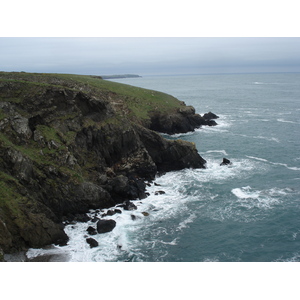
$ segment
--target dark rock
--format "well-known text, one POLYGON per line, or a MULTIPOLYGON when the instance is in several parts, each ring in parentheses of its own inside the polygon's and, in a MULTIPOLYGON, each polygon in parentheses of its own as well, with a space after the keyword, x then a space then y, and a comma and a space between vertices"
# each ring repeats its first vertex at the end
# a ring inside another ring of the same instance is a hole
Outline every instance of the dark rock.
POLYGON ((91 220, 91 222, 95 223, 96 222, 100 220, 98 217, 94 216, 91 220))
POLYGON ((96 229, 94 227, 90 226, 87 228, 87 232, 91 235, 96 235, 97 233, 96 229))
POLYGON ((110 219, 108 220, 99 220, 97 223, 97 232, 100 233, 104 233, 112 231, 116 225, 116 222, 114 220, 110 219))
POLYGON ((90 248, 93 248, 98 246, 99 245, 97 241, 95 239, 91 238, 87 238, 86 241, 90 246, 90 248))
POLYGON ((88 215, 84 214, 76 214, 74 220, 78 222, 87 222, 91 220, 91 219, 88 215))
POLYGON ((210 120, 219 118, 220 117, 215 114, 211 112, 207 112, 209 113, 205 113, 203 116, 204 119, 206 120, 210 120))
POLYGON ((223 158, 223 162, 219 165, 221 166, 226 165, 231 165, 232 164, 231 161, 225 158, 223 158))
POLYGON ((161 186, 161 185, 155 182, 154 181, 154 185, 157 186, 161 186))
MULTIPOLYGON (((0 247, 4 253, 32 247, 36 248, 55 243, 64 244, 68 239, 59 222, 86 222, 91 219, 85 214, 91 209, 114 207, 125 200, 144 199, 147 195, 145 181, 153 180, 157 174, 188 168, 205 168, 205 161, 192 143, 178 140, 168 140, 150 129, 172 134, 194 130, 205 123, 205 119, 196 113, 193 107, 179 104, 176 109, 165 112, 158 110, 141 112, 149 113, 145 121, 131 113, 127 104, 135 98, 85 84, 77 78, 64 79, 55 75, 28 74, 8 73, 0 73, 0 108, 1 114, 0 127, 2 136, 0 140, 0 163, 2 191, 7 198, 0 210, 0 247), (14 214, 10 213, 14 207, 14 214)), ((129 201, 121 205, 127 210, 135 210, 136 206, 129 201)), ((100 220, 94 215, 92 221, 97 224, 97 231, 103 231, 100 220)), ((113 213, 119 213, 116 208, 113 213)), ((113 228, 115 224, 109 224, 113 228)))
POLYGON ((131 219, 134 220, 136 220, 136 216, 135 215, 131 215, 131 219))
POLYGON ((155 195, 161 195, 166 193, 163 191, 157 191, 156 190, 155 195))
POLYGON ((107 216, 111 216, 117 213, 116 212, 115 210, 108 210, 106 214, 107 216))
POLYGON ((124 210, 130 210, 128 211, 136 210, 137 208, 137 206, 130 201, 129 202, 128 200, 124 202, 124 210))
POLYGON ((143 127, 135 125, 138 131, 140 138, 145 146, 148 152, 152 159, 155 163, 157 167, 157 172, 162 173, 167 172, 173 170, 180 170, 186 168, 205 168, 206 161, 200 156, 194 144, 181 140, 171 140, 163 139, 161 135, 153 131, 148 130, 143 127))
POLYGON ((149 216, 149 213, 147 212, 143 212, 141 213, 145 216, 149 216))

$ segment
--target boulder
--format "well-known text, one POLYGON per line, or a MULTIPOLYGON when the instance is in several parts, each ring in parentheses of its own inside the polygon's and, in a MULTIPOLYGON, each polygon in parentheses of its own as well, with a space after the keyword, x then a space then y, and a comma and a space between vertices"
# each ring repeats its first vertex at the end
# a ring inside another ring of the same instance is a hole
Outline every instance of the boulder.
POLYGON ((222 166, 226 165, 230 165, 233 163, 229 162, 231 161, 225 158, 223 158, 223 162, 219 165, 222 166))
POLYGON ((157 191, 156 190, 155 195, 161 195, 166 193, 163 191, 157 191))
POLYGON ((219 118, 220 117, 215 114, 211 112, 207 112, 209 113, 205 113, 203 116, 204 119, 206 120, 210 120, 219 118))
POLYGON ((94 227, 90 226, 87 228, 87 232, 91 235, 96 235, 97 233, 96 229, 94 227))
POLYGON ((97 223, 97 232, 100 233, 104 233, 112 231, 116 225, 116 222, 114 220, 110 219, 108 220, 99 220, 97 223))
POLYGON ((122 206, 124 209, 125 210, 130 210, 128 211, 135 210, 137 209, 136 205, 131 202, 132 201, 127 200, 127 202, 126 200, 122 206))
POLYGON ((90 245, 90 248, 93 248, 98 246, 99 245, 97 241, 95 239, 91 238, 86 238, 86 242, 90 245))

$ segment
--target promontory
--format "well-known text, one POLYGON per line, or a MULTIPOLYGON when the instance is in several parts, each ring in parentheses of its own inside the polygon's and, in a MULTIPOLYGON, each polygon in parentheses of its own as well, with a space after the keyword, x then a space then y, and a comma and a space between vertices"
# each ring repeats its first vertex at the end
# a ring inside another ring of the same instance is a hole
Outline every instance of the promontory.
POLYGON ((97 77, 80 75, 14 72, 0 72, 0 261, 5 253, 11 253, 33 247, 42 247, 49 244, 65 244, 68 239, 64 231, 63 221, 73 219, 91 209, 112 207, 127 200, 145 198, 145 181, 154 179, 157 173, 188 168, 205 168, 205 161, 199 154, 194 144, 181 140, 167 140, 159 132, 171 134, 191 131, 203 125, 215 125, 215 122, 196 114, 194 108, 167 94, 113 82, 97 77))

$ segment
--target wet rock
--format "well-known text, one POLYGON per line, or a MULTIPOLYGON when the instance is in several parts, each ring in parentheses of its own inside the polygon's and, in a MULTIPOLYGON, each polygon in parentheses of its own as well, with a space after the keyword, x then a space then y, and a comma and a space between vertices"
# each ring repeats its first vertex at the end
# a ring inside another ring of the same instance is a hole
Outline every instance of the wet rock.
POLYGON ((149 216, 149 213, 147 212, 143 212, 141 213, 145 216, 149 216))
POLYGON ((91 222, 95 223, 100 220, 98 217, 94 216, 91 220, 91 222))
POLYGON ((225 158, 223 158, 223 162, 219 165, 222 166, 227 165, 231 165, 232 164, 231 161, 225 158))
POLYGON ((85 214, 76 214, 74 220, 77 222, 87 222, 91 220, 91 218, 85 214))
POLYGON ((116 222, 114 220, 110 219, 108 220, 99 220, 97 223, 97 232, 100 233, 104 233, 112 231, 116 225, 116 222))
POLYGON ((124 202, 123 206, 124 210, 130 210, 128 211, 135 210, 137 209, 136 205, 135 205, 130 201, 128 200, 124 202))
POLYGON ((211 112, 207 112, 209 113, 205 113, 203 116, 204 119, 206 120, 210 120, 219 118, 220 117, 215 114, 211 112))
POLYGON ((155 195, 161 195, 166 193, 163 191, 157 191, 156 190, 155 195))
POLYGON ((97 241, 95 239, 91 238, 87 238, 86 241, 90 246, 90 248, 93 248, 98 246, 99 245, 97 241))
POLYGON ((96 229, 94 227, 90 226, 87 228, 87 232, 91 235, 96 235, 97 233, 96 229))
POLYGON ((154 181, 154 185, 157 186, 161 186, 161 185, 155 182, 154 181))
POLYGON ((135 215, 131 215, 131 219, 134 220, 136 220, 136 216, 135 215))

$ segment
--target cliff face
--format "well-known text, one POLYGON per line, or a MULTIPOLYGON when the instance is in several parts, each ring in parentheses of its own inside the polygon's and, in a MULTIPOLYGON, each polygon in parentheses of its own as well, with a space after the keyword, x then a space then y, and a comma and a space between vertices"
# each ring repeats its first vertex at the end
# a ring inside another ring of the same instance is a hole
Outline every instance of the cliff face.
POLYGON ((200 126, 203 118, 196 114, 194 110, 171 96, 160 93, 113 83, 87 76, 15 73, 0 73, 0 241, 0 249, 7 253, 31 247, 40 247, 53 243, 64 243, 68 239, 60 222, 66 218, 71 219, 77 214, 84 213, 93 208, 109 207, 128 199, 145 198, 145 180, 152 180, 158 171, 163 172, 187 168, 204 168, 205 161, 198 153, 194 145, 187 142, 166 140, 153 130, 172 133, 188 131, 200 126))

